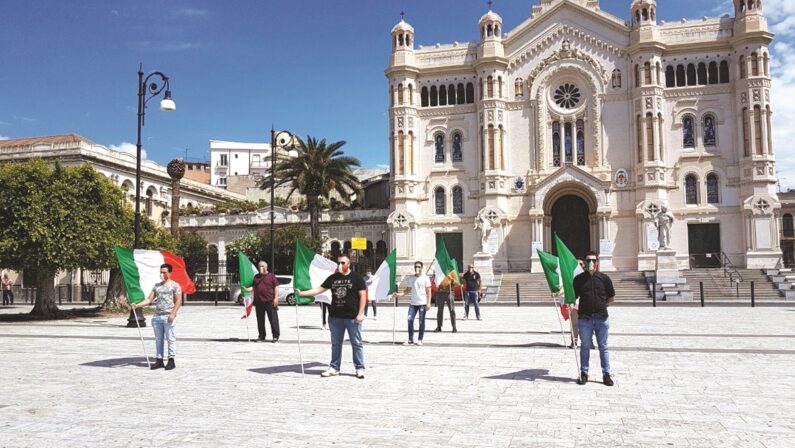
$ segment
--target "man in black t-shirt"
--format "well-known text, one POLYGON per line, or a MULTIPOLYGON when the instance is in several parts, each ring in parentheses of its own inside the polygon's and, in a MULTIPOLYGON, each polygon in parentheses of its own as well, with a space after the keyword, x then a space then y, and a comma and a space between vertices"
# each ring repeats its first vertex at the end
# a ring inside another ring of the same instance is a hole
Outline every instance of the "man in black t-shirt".
POLYGON ((598 258, 594 252, 589 252, 585 259, 585 271, 574 278, 573 283, 575 296, 579 298, 578 315, 578 325, 581 344, 580 350, 581 370, 577 383, 581 385, 586 384, 588 380, 589 360, 592 336, 595 332, 600 355, 600 361, 603 374, 603 383, 608 386, 613 386, 610 370, 608 347, 607 343, 609 326, 607 306, 615 299, 615 291, 611 279, 606 275, 598 271, 598 258))
POLYGON ((338 259, 338 271, 327 278, 321 286, 307 291, 298 291, 299 296, 305 297, 316 296, 325 292, 331 290, 332 301, 329 307, 329 325, 332 347, 332 355, 329 369, 322 373, 321 377, 327 377, 339 375, 341 360, 342 345, 346 330, 351 343, 353 354, 353 360, 356 370, 356 378, 364 379, 365 370, 362 339, 361 334, 361 324, 364 319, 364 309, 366 305, 366 298, 367 288, 364 280, 360 275, 350 270, 350 260, 347 255, 340 255, 338 259))
POLYGON ((464 320, 468 319, 470 303, 474 304, 476 316, 477 320, 481 320, 481 317, 478 300, 482 290, 481 277, 479 273, 475 271, 474 265, 470 264, 468 267, 468 271, 463 275, 464 285, 465 285, 464 292, 464 306, 465 313, 464 320))

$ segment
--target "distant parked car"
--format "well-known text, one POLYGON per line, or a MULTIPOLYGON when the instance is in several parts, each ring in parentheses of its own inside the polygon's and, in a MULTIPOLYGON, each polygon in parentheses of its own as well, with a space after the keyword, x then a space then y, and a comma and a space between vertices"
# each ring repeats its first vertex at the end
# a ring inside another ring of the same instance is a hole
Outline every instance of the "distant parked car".
MULTIPOLYGON (((294 305, 295 303, 293 284, 293 277, 289 275, 276 275, 279 285, 279 302, 289 305, 294 305)), ((236 303, 242 305, 243 303, 243 297, 239 285, 232 290, 232 297, 236 303)))

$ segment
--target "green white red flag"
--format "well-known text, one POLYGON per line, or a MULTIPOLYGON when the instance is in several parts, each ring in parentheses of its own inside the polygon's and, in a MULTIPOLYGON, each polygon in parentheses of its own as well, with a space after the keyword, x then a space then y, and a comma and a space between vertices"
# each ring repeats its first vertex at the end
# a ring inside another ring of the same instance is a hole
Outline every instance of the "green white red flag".
POLYGON ((141 303, 153 289, 156 283, 161 282, 160 273, 160 266, 169 263, 172 267, 171 279, 179 284, 183 294, 191 294, 196 292, 195 285, 188 275, 184 261, 181 257, 165 251, 145 250, 137 249, 133 250, 115 246, 114 248, 130 302, 135 303, 141 303))
MULTIPOLYGON (((337 264, 333 261, 317 254, 300 242, 296 240, 296 248, 294 260, 293 273, 294 288, 303 291, 319 287, 325 279, 337 271, 337 264)), ((327 291, 314 297, 301 297, 295 294, 295 300, 297 305, 303 305, 310 304, 314 302, 331 303, 331 292, 327 291)))
POLYGON ((253 279, 257 272, 256 268, 246 255, 239 251, 238 254, 239 264, 240 286, 244 304, 244 310, 241 319, 246 318, 249 316, 253 307, 253 291, 246 291, 245 288, 249 288, 253 286, 253 279))
POLYGON ((368 301, 375 302, 386 301, 390 300, 392 294, 396 292, 396 251, 394 248, 384 260, 373 276, 371 284, 368 287, 368 301))

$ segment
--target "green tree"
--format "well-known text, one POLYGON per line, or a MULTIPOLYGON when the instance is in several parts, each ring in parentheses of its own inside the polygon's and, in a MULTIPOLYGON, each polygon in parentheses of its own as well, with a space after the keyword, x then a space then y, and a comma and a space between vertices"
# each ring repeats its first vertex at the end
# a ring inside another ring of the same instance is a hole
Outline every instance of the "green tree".
MULTIPOLYGON (((298 225, 289 225, 275 229, 274 236, 274 262, 275 266, 269 267, 275 272, 282 274, 291 274, 296 240, 319 253, 321 251, 322 245, 319 239, 314 239, 308 235, 304 226, 298 225)), ((269 229, 261 232, 247 234, 226 245, 226 260, 237 260, 237 252, 240 251, 247 255, 252 261, 263 260, 269 263, 271 246, 269 229)), ((228 272, 237 272, 237 266, 234 262, 226 265, 228 272)))
MULTIPOLYGON (((298 137, 297 157, 288 157, 282 154, 277 160, 274 168, 275 174, 275 187, 288 186, 290 190, 287 196, 288 200, 296 191, 306 198, 310 219, 311 236, 315 241, 320 239, 319 218, 320 207, 319 198, 328 200, 331 192, 335 191, 346 201, 352 193, 361 194, 361 186, 359 181, 352 171, 352 167, 360 167, 360 161, 353 157, 346 156, 340 148, 347 142, 341 141, 327 144, 325 138, 319 141, 315 138, 308 136, 306 142, 298 137)), ((260 185, 261 190, 270 190, 272 178, 270 174, 265 177, 260 185)))
POLYGON ((189 277, 194 278, 196 273, 205 271, 208 257, 208 245, 206 240, 195 231, 189 231, 181 230, 178 235, 177 248, 177 254, 183 257, 189 277))
POLYGON ((75 167, 65 167, 58 163, 52 165, 38 159, 22 163, 7 163, 0 165, 0 202, 4 205, 0 216, 0 266, 18 271, 24 271, 37 287, 36 301, 31 314, 46 317, 60 314, 55 302, 55 291, 53 280, 57 272, 81 268, 91 270, 110 268, 114 263, 113 246, 123 240, 131 229, 127 218, 131 213, 121 190, 87 164, 75 167))

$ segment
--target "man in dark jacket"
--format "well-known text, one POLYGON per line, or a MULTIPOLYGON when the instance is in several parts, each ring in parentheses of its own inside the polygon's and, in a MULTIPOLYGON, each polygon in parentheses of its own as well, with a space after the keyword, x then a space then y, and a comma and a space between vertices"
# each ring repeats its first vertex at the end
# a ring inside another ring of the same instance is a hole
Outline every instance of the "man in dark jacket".
POLYGON ((258 268, 259 272, 254 276, 252 288, 245 288, 254 292, 254 304, 256 313, 259 341, 265 341, 267 333, 265 326, 265 320, 266 314, 270 324, 271 330, 273 336, 272 343, 278 342, 280 335, 280 329, 278 315, 278 280, 274 274, 268 271, 268 264, 264 261, 258 261, 258 268))
POLYGON ((595 332, 600 355, 600 361, 603 374, 603 383, 608 386, 613 386, 610 370, 608 347, 608 336, 609 324, 607 307, 615 299, 615 291, 611 279, 606 275, 598 271, 598 258, 594 252, 589 252, 585 259, 585 271, 574 278, 573 283, 575 294, 579 299, 578 315, 578 326, 581 345, 580 351, 581 371, 577 383, 583 386, 588 380, 589 361, 592 337, 595 332))

